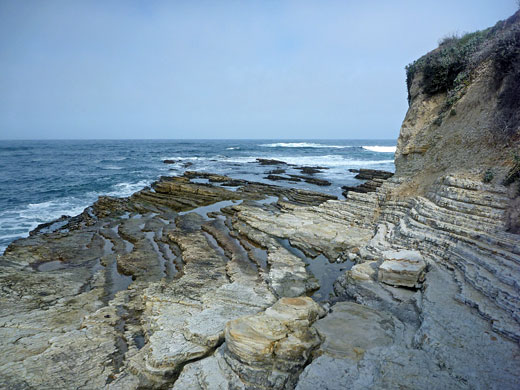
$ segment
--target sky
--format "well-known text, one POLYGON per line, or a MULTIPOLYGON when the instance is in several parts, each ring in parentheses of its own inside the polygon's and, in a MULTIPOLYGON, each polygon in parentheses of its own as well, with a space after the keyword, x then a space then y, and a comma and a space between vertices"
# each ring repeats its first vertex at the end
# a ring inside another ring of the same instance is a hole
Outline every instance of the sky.
POLYGON ((516 0, 356 1, 317 1, 247 0, 222 1, 12 0, 0 0, 0 139, 254 139, 396 139, 408 106, 404 66, 436 47, 443 36, 486 28, 513 14, 518 7, 516 0))

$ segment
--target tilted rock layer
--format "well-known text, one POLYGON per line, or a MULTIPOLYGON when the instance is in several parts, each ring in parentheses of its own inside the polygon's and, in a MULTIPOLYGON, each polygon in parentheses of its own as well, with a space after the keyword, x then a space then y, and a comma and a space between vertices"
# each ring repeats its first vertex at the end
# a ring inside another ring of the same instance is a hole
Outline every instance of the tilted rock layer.
POLYGON ((516 132, 504 138, 489 133, 505 106, 501 99, 514 80, 506 71, 517 72, 519 46, 510 46, 512 68, 500 65, 505 74, 495 75, 496 61, 505 59, 490 54, 519 31, 519 14, 497 26, 473 58, 464 82, 464 90, 454 101, 451 91, 426 92, 424 81, 431 69, 417 72, 410 80, 410 107, 399 136, 395 176, 383 175, 360 192, 349 189, 344 201, 322 194, 233 179, 217 174, 188 172, 182 177, 164 178, 127 199, 102 198, 78 216, 42 226, 25 239, 12 243, 0 259, 0 343, 4 352, 0 360, 0 387, 8 389, 391 389, 518 389, 520 381, 520 236, 515 233, 518 199, 518 166, 511 154, 519 146, 516 132), (202 178, 216 184, 203 184, 192 181, 202 178))

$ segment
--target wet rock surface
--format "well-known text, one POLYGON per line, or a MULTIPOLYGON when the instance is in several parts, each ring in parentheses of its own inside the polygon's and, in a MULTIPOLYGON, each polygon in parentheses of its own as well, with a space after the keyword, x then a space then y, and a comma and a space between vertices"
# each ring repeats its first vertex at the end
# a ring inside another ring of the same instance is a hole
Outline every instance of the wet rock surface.
POLYGON ((384 182, 386 180, 393 176, 393 173, 385 171, 369 169, 349 169, 350 172, 357 173, 353 178, 361 180, 366 180, 366 181, 356 186, 343 186, 343 194, 346 198, 348 192, 355 192, 362 193, 375 192, 384 182))
POLYGON ((369 169, 349 169, 349 171, 353 173, 357 173, 357 175, 353 177, 361 180, 365 180, 382 179, 384 180, 388 179, 394 175, 392 172, 385 171, 381 170, 369 169))
POLYGON ((285 165, 285 166, 290 165, 286 163, 286 162, 278 160, 272 159, 265 159, 259 158, 255 161, 261 165, 285 165))
POLYGON ((332 197, 321 194, 241 181, 242 187, 236 192, 219 186, 236 181, 221 175, 188 173, 183 177, 166 177, 126 199, 103 197, 77 217, 65 217, 39 228, 29 237, 12 243, 0 260, 2 291, 0 303, 3 339, 8 353, 0 364, 0 384, 7 388, 162 388, 174 383, 186 363, 212 355, 224 341, 224 328, 229 321, 263 311, 281 297, 294 297, 314 292, 319 288, 318 279, 307 270, 305 262, 282 246, 274 235, 264 234, 260 244, 250 240, 235 229, 237 207, 260 210, 279 213, 275 202, 283 197, 294 205, 319 204, 332 197), (218 184, 218 186, 190 181, 202 178, 218 184))
POLYGON ((27 238, 13 242, 0 259, 2 345, 6 352, 0 362, 0 385, 6 388, 208 389, 479 388, 515 388, 518 378, 520 328, 518 314, 518 236, 505 232, 505 221, 500 225, 508 199, 507 190, 448 175, 436 183, 427 197, 396 198, 391 195, 400 184, 399 178, 388 179, 372 193, 348 193, 345 202, 320 193, 240 181, 212 173, 187 172, 181 177, 166 177, 126 199, 103 197, 77 217, 66 217, 40 228, 27 238), (235 192, 225 189, 230 182, 237 186, 235 192))

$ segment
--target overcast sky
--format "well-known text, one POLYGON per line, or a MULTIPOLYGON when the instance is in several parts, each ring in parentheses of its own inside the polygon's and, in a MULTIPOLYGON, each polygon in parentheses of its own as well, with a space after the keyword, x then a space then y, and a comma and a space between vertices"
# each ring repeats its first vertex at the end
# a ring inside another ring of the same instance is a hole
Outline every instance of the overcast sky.
POLYGON ((517 10, 516 0, 357 1, 244 1, 106 1, 0 0, 0 139, 169 138, 396 138, 407 108, 404 66, 435 47, 439 39, 449 33, 472 31, 489 27, 517 10))

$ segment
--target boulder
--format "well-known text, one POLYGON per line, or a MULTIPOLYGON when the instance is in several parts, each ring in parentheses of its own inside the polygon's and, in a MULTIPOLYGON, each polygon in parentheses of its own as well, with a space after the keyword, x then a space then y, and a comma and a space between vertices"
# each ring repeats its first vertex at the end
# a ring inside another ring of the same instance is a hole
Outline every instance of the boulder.
POLYGON ((426 263, 419 252, 410 250, 403 250, 401 251, 387 251, 383 252, 384 262, 379 266, 378 277, 378 281, 394 286, 399 286, 417 288, 423 281, 426 267, 426 263))
POLYGON ((311 352, 320 344, 320 338, 315 329, 310 326, 318 319, 325 314, 324 310, 309 297, 299 297, 297 298, 282 298, 264 312, 254 315, 240 318, 227 323, 225 331, 225 338, 227 347, 226 360, 230 367, 244 382, 273 389, 280 389, 291 388, 295 385, 298 375, 310 357, 311 352))
POLYGON ((369 261, 354 265, 348 273, 351 278, 357 280, 369 280, 374 279, 376 272, 376 267, 377 261, 369 261))

